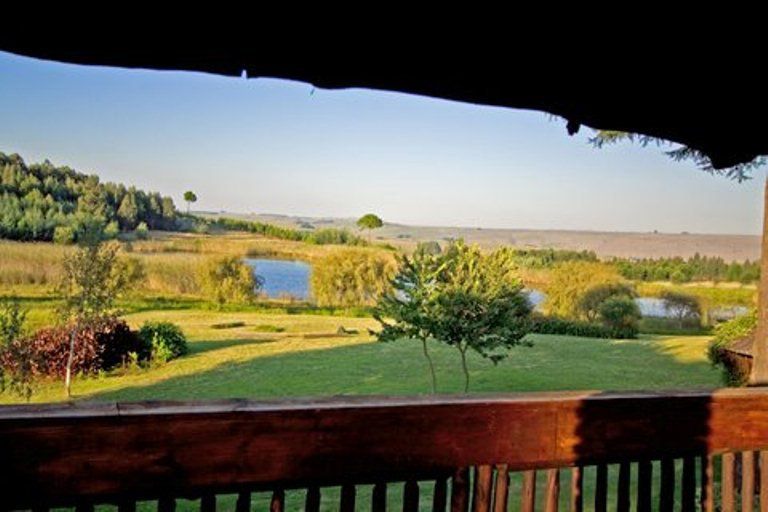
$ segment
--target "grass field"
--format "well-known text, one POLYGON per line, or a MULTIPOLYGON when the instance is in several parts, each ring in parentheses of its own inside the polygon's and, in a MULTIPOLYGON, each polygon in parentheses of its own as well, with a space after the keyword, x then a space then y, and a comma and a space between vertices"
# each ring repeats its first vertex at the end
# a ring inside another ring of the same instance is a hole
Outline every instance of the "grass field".
MULTIPOLYGON (((404 341, 386 344, 373 341, 366 329, 376 327, 370 318, 245 311, 223 312, 200 310, 193 302, 188 309, 143 311, 126 315, 133 327, 148 319, 172 321, 182 326, 190 340, 191 354, 157 368, 125 371, 99 377, 77 379, 72 389, 77 400, 125 401, 155 399, 173 400, 229 398, 233 397, 264 398, 317 395, 418 394, 429 392, 429 381, 419 343, 404 341), (360 331, 358 335, 338 336, 339 326, 360 331), (216 324, 245 324, 234 328, 216 328, 216 324)), ((473 392, 490 392, 587 389, 602 390, 718 387, 719 375, 706 361, 707 337, 649 337, 623 341, 555 336, 533 335, 534 346, 513 349, 510 358, 496 366, 475 356, 470 359, 473 392)), ((437 366, 440 392, 459 393, 462 385, 457 356, 452 350, 435 344, 431 348, 437 366)), ((61 382, 43 383, 33 401, 59 401, 64 399, 61 382)), ((323 510, 338 510, 339 489, 323 490, 323 510)), ((593 469, 588 469, 585 481, 585 510, 590 510, 594 487, 593 469)), ((391 485, 387 494, 392 510, 401 508, 402 485, 391 485)), ((287 492, 286 510, 302 510, 303 492, 287 492)), ((520 475, 513 475, 511 493, 512 511, 519 508, 520 475)), ((369 509, 371 487, 358 488, 358 510, 369 509)), ((267 510, 269 495, 254 495, 253 509, 267 510)), ((233 510, 234 496, 218 497, 220 510, 233 510)), ((200 503, 180 500, 178 510, 196 510, 200 503)), ((422 496, 430 496, 431 484, 422 483, 422 496)), ((611 488, 615 487, 616 469, 611 467, 611 488)), ((0 394, 0 401, 15 402, 15 398, 0 394)), ((154 510, 154 505, 146 503, 139 510, 154 510)), ((562 493, 562 507, 566 508, 567 491, 562 493)), ((428 499, 423 497, 422 509, 429 510, 428 499)), ((542 474, 538 495, 542 496, 544 479, 542 474)), ((562 477, 565 490, 568 477, 567 470, 562 477)))

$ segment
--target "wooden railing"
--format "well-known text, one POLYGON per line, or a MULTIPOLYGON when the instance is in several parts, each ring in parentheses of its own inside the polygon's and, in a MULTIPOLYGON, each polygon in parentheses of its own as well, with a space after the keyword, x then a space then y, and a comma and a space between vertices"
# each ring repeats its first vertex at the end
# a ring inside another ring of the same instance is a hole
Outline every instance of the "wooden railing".
POLYGON ((523 512, 591 509, 627 511, 674 510, 768 511, 768 463, 768 399, 767 390, 747 389, 706 392, 636 393, 554 393, 481 396, 445 396, 398 398, 343 398, 270 402, 232 401, 193 403, 74 404, 0 407, 0 509, 42 509, 67 505, 86 511, 101 503, 116 504, 121 511, 134 510, 137 502, 154 500, 159 510, 173 510, 179 499, 200 500, 192 505, 203 510, 225 509, 250 510, 264 492, 270 509, 301 508, 353 510, 392 508, 394 498, 401 509, 503 511, 513 504, 523 512))

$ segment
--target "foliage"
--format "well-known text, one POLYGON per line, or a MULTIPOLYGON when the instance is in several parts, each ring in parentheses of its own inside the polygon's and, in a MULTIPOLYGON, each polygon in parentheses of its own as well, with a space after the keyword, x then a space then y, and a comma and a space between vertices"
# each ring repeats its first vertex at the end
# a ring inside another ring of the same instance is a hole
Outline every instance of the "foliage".
MULTIPOLYGON (((382 219, 376 215, 372 213, 368 213, 359 218, 356 223, 359 229, 371 231, 382 227, 383 223, 382 219)), ((370 240, 370 233, 369 238, 370 240)))
POLYGON ((344 307, 373 305, 389 288, 391 279, 394 273, 392 261, 368 250, 352 249, 346 249, 334 252, 318 260, 313 266, 310 281, 313 296, 318 306, 331 306, 344 307))
MULTIPOLYGON (((134 352, 142 359, 149 358, 149 353, 145 346, 123 320, 107 317, 77 325, 74 341, 75 350, 70 352, 70 347, 71 335, 74 329, 73 324, 41 329, 28 339, 18 339, 17 344, 26 346, 35 363, 32 367, 32 375, 37 376, 61 377, 65 375, 68 369, 73 373, 92 374, 111 369, 127 361, 129 353, 134 352), (70 353, 73 357, 70 364, 70 353)), ((18 363, 3 359, 2 366, 13 367, 18 363)))
POLYGON ((751 337, 757 327, 757 311, 753 309, 748 314, 740 316, 716 326, 714 332, 714 336, 708 347, 708 356, 711 363, 721 369, 723 382, 729 386, 740 386, 747 383, 749 376, 749 370, 730 352, 726 350, 732 342, 751 337))
POLYGON ((134 233, 137 239, 141 240, 145 240, 149 238, 149 228, 145 222, 141 222, 135 227, 134 233))
POLYGON ((664 306, 665 310, 670 316, 678 321, 679 327, 683 327, 686 322, 699 324, 701 320, 702 310, 700 302, 698 298, 689 294, 681 293, 670 290, 666 290, 661 294, 661 298, 664 302, 664 306))
POLYGON ((47 160, 41 163, 27 165, 18 154, 7 155, 0 152, 0 238, 19 240, 54 240, 63 244, 74 242, 91 226, 96 225, 102 230, 109 226, 110 237, 114 235, 115 225, 122 231, 132 230, 140 222, 144 222, 152 229, 164 229, 171 230, 176 228, 177 212, 171 198, 119 184, 100 182, 98 176, 79 173, 68 167, 57 167, 47 160))
POLYGON ((170 322, 146 322, 141 326, 138 335, 146 347, 150 347, 153 361, 163 363, 169 360, 185 355, 188 351, 187 340, 182 330, 176 325, 170 322))
POLYGON ((714 257, 702 256, 697 253, 693 257, 686 259, 679 257, 651 259, 647 258, 630 260, 614 258, 613 262, 622 276, 635 281, 670 281, 679 283, 697 282, 701 281, 754 283, 760 279, 760 266, 759 261, 727 262, 721 257, 714 257))
MULTIPOLYGON (((382 341, 409 338, 421 341, 424 353, 428 357, 427 340, 432 339, 455 348, 460 354, 465 381, 464 390, 468 391, 470 378, 467 363, 467 351, 471 350, 496 364, 507 356, 509 348, 528 343, 524 338, 529 331, 531 307, 520 281, 516 276, 516 269, 510 249, 500 249, 484 255, 478 247, 455 241, 439 256, 421 252, 401 259, 400 269, 393 282, 393 289, 380 299, 374 317, 381 323, 381 329, 376 335, 382 341)), ((433 370, 433 389, 436 384, 433 370)))
POLYGON ((638 329, 638 324, 641 317, 640 311, 638 306, 632 298, 624 295, 615 296, 611 296, 601 303, 598 310, 600 319, 605 327, 609 329, 613 338, 625 339, 637 337, 638 329))
POLYGON ((262 286, 261 279, 255 276, 250 266, 234 255, 223 257, 213 257, 205 260, 198 270, 198 280, 200 287, 209 298, 220 308, 227 303, 247 303, 252 301, 255 297, 256 290, 262 286))
MULTIPOLYGON (((332 244, 358 246, 367 244, 364 240, 345 229, 327 228, 308 231, 289 228, 266 223, 221 217, 209 223, 214 228, 236 231, 243 231, 263 235, 267 237, 285 240, 298 241, 320 245, 328 245, 332 244)), ((204 222, 201 218, 197 222, 204 222)))
POLYGON ((560 249, 547 248, 545 249, 515 249, 513 253, 513 257, 518 266, 522 268, 541 269, 551 268, 559 263, 574 261, 597 262, 599 261, 594 251, 579 251, 560 249))
POLYGON ((429 255, 437 255, 442 253, 442 248, 438 241, 426 241, 424 242, 419 242, 416 247, 414 251, 416 253, 425 253, 429 255))
POLYGON ((531 329, 531 333, 543 334, 571 336, 593 338, 613 338, 613 334, 610 329, 601 324, 593 323, 577 320, 571 320, 534 313, 532 316, 531 329))
POLYGON ((623 297, 634 299, 637 295, 634 289, 630 284, 624 283, 607 283, 593 286, 584 293, 579 300, 577 307, 582 317, 591 322, 598 320, 600 313, 600 309, 603 303, 612 298, 623 297))
POLYGON ((548 314, 564 318, 573 319, 586 318, 579 306, 582 300, 589 290, 599 285, 621 283, 622 279, 614 267, 608 264, 588 261, 567 261, 556 265, 552 269, 549 283, 546 287, 547 299, 544 306, 548 314))
POLYGON ((39 360, 29 349, 29 344, 23 339, 24 325, 28 311, 22 308, 17 299, 1 298, 0 303, 0 394, 7 389, 29 401, 34 391, 34 375, 33 370, 39 360))
POLYGON ((195 203, 198 199, 196 194, 192 191, 191 190, 189 191, 185 191, 183 195, 183 199, 187 204, 187 213, 189 213, 190 205, 191 203, 195 203))

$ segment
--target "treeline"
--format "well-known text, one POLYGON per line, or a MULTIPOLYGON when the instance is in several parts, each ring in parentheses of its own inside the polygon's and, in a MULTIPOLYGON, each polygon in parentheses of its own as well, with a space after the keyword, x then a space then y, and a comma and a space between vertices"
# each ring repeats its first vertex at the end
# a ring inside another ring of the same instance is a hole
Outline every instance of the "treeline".
POLYGON ((613 261, 622 276, 628 279, 639 281, 669 281, 680 283, 703 281, 752 283, 760 279, 760 261, 728 262, 719 257, 702 256, 697 254, 687 260, 680 257, 668 258, 632 260, 624 259, 617 259, 613 261))
POLYGON ((116 183, 101 183, 98 176, 84 174, 65 166, 56 166, 47 160, 41 163, 26 164, 18 154, 6 155, 0 151, 0 238, 28 241, 55 241, 66 243, 76 241, 81 234, 97 225, 105 232, 106 238, 117 236, 118 232, 153 229, 177 230, 178 214, 172 199, 155 192, 148 192, 116 183))
POLYGON ((222 217, 211 221, 210 225, 216 228, 234 231, 243 231, 262 235, 272 238, 310 243, 320 245, 335 244, 340 245, 361 246, 368 245, 364 239, 345 229, 329 228, 316 229, 311 231, 294 229, 267 223, 222 217))
POLYGON ((571 261, 580 261, 597 262, 598 258, 594 251, 581 250, 583 251, 547 248, 545 249, 514 249, 513 258, 518 265, 524 268, 550 268, 556 264, 571 261))

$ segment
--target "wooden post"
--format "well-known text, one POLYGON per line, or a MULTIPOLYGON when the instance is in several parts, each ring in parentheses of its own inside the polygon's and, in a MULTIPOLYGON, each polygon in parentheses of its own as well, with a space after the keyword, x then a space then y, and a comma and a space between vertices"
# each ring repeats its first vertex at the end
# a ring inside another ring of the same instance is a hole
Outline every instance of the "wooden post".
POLYGON ((750 386, 763 386, 768 385, 768 177, 765 182, 764 201, 764 212, 761 248, 761 274, 758 293, 758 305, 757 326, 754 336, 752 350, 753 362, 749 382, 750 386))

